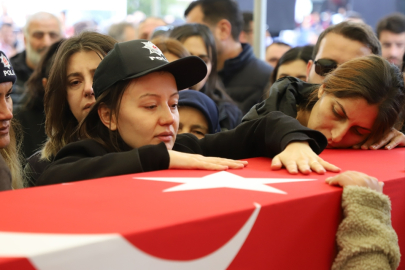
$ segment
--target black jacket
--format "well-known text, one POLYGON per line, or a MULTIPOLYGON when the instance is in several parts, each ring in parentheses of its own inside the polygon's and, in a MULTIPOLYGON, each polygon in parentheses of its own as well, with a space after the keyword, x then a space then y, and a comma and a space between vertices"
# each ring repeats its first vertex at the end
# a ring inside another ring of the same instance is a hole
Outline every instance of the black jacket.
POLYGON ((224 64, 224 67, 218 74, 229 95, 236 103, 244 115, 251 107, 262 100, 263 92, 270 78, 273 68, 265 62, 255 57, 252 47, 248 44, 242 44, 243 51, 235 58, 226 60, 224 64))
MULTIPOLYGON (((326 138, 319 132, 304 127, 295 119, 278 112, 272 112, 265 117, 242 124, 233 130, 207 135, 199 141, 193 134, 178 134, 173 150, 181 152, 234 159, 240 159, 263 156, 272 157, 278 154, 292 141, 308 141, 313 150, 319 154, 327 145, 326 138)), ((91 139, 87 139, 69 144, 60 150, 51 164, 45 170, 39 178, 36 184, 43 185, 118 175, 168 169, 170 160, 168 152, 164 143, 156 145, 149 145, 123 152, 109 152, 103 146, 91 139)))
POLYGON ((285 77, 278 80, 271 86, 268 98, 260 103, 251 108, 251 110, 243 117, 242 122, 252 120, 266 115, 270 112, 275 111, 280 111, 296 119, 297 115, 297 105, 306 103, 310 94, 312 92, 320 87, 320 85, 307 83, 293 77, 285 77))
POLYGON ((45 117, 43 99, 41 98, 36 98, 28 108, 25 104, 27 95, 26 93, 21 97, 22 104, 17 105, 14 109, 14 116, 22 126, 23 134, 22 152, 23 152, 25 158, 27 158, 34 154, 37 150, 41 149, 47 138, 45 131, 45 117))
MULTIPOLYGON (((217 88, 215 88, 213 92, 214 97, 213 100, 217 106, 219 115, 219 123, 222 131, 229 130, 234 128, 241 123, 242 117, 243 115, 241 111, 235 104, 231 102, 226 100, 223 93, 217 88)), ((206 93, 206 89, 204 86, 200 91, 203 93, 206 93)), ((220 88, 219 84, 215 86, 220 88)), ((224 89, 223 85, 220 89, 224 89)), ((221 90, 224 91, 226 90, 221 90)))
POLYGON ((24 85, 34 71, 31 68, 27 66, 26 61, 26 52, 24 49, 24 51, 10 58, 11 65, 12 65, 14 70, 17 77, 17 81, 16 82, 13 86, 13 90, 11 94, 14 106, 18 104, 20 104, 20 100, 24 91, 24 85))

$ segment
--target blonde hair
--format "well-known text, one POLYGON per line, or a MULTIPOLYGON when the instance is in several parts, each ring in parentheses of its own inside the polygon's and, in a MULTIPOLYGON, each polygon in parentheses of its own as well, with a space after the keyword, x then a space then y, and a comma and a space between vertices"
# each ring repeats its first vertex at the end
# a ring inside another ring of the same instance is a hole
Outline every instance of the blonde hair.
POLYGON ((26 187, 25 179, 22 167, 22 157, 20 154, 19 155, 22 141, 22 131, 20 126, 16 120, 12 119, 11 122, 9 137, 10 135, 10 141, 9 145, 2 149, 0 149, 0 152, 10 170, 12 178, 12 182, 11 185, 13 189, 20 189, 26 187))

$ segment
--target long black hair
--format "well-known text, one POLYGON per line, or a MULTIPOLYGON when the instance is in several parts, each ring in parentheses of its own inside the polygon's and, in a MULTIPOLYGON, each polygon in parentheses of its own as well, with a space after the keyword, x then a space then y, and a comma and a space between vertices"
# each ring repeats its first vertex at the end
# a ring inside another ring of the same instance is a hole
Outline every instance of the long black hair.
POLYGON ((305 46, 301 47, 296 47, 289 50, 285 53, 282 56, 279 60, 272 73, 271 76, 270 81, 272 85, 276 80, 280 66, 287 63, 297 60, 301 60, 307 63, 311 60, 313 50, 314 46, 310 45, 305 46))

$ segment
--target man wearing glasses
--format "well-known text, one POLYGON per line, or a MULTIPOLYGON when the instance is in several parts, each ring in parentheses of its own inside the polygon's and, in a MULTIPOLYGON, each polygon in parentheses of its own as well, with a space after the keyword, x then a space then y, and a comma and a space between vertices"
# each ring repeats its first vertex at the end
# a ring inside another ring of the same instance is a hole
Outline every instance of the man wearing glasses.
POLYGON ((321 84, 325 76, 325 75, 341 64, 355 58, 372 54, 381 55, 381 46, 371 27, 365 24, 346 21, 330 27, 321 33, 315 46, 313 51, 312 58, 309 62, 307 68, 307 81, 311 83, 321 84))

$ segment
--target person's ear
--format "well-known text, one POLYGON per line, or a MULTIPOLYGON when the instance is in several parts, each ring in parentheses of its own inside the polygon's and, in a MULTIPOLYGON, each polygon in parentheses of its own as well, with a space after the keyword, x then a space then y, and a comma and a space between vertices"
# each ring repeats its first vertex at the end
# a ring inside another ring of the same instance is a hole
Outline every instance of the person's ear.
POLYGON ((42 83, 44 90, 46 87, 48 79, 44 77, 43 79, 42 77, 42 83))
POLYGON ((216 31, 217 36, 220 40, 224 40, 228 39, 231 35, 232 28, 231 24, 228 20, 224 19, 221 19, 217 24, 215 29, 216 31))
POLYGON ((319 89, 318 92, 318 99, 320 99, 324 92, 324 85, 322 84, 319 89))
POLYGON ((117 123, 115 115, 112 112, 110 108, 109 108, 104 104, 100 104, 98 110, 98 114, 101 121, 108 129, 113 130, 111 131, 117 130, 117 123))
POLYGON ((313 63, 314 63, 313 60, 309 60, 307 64, 306 74, 307 80, 308 81, 309 76, 313 63))

